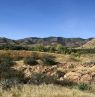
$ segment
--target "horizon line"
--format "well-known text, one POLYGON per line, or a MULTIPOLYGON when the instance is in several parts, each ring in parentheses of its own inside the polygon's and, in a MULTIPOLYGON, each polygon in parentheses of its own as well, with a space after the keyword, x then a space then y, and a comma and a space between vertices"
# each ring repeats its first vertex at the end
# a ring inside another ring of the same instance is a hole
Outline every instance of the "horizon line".
POLYGON ((15 39, 8 37, 4 37, 0 36, 0 38, 5 38, 13 40, 17 40, 29 38, 48 38, 53 37, 51 38, 55 37, 53 38, 59 38, 57 37, 62 38, 74 38, 87 39, 92 39, 90 38, 94 39, 95 37, 90 37, 86 38, 80 37, 68 37, 56 36, 47 36, 43 37, 35 36, 31 37, 33 36, 29 37, 24 37, 15 39))

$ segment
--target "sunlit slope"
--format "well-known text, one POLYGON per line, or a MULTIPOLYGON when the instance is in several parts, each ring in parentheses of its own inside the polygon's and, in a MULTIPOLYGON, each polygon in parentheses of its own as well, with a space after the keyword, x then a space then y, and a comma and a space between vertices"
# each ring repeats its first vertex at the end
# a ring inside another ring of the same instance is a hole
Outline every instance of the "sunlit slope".
POLYGON ((93 39, 87 42, 87 43, 82 46, 82 48, 93 48, 91 49, 95 48, 95 39, 93 39))

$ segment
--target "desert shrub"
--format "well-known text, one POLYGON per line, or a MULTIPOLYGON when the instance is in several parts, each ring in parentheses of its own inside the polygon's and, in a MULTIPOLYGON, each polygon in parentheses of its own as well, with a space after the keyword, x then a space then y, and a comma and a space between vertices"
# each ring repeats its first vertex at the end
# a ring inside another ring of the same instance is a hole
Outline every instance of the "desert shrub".
POLYGON ((95 65, 95 61, 89 61, 91 62, 86 62, 82 64, 82 65, 86 67, 87 66, 91 67, 95 65))
POLYGON ((24 46, 26 47, 22 46, 13 44, 8 44, 6 45, 7 44, 0 46, 0 50, 4 49, 5 50, 28 50, 28 47, 24 46))
POLYGON ((58 53, 62 53, 66 54, 69 53, 69 49, 68 51, 67 47, 65 47, 60 44, 58 44, 56 48, 56 51, 57 49, 58 53))
POLYGON ((88 84, 84 83, 80 83, 78 86, 78 89, 81 90, 90 90, 91 88, 88 84))
POLYGON ((48 52, 53 53, 55 53, 56 50, 55 47, 51 46, 49 47, 48 48, 48 52))
POLYGON ((36 59, 37 58, 31 57, 27 57, 25 58, 24 59, 24 63, 32 66, 39 64, 38 63, 36 59))
POLYGON ((42 60, 44 64, 50 66, 58 64, 57 63, 53 57, 53 56, 46 55, 42 57, 42 60))
POLYGON ((16 86, 19 82, 20 81, 16 78, 12 78, 10 79, 4 79, 0 81, 0 87, 5 90, 12 88, 10 87, 16 86))
POLYGON ((8 67, 7 69, 5 66, 6 70, 4 69, 3 71, 1 68, 0 73, 0 80, 4 79, 8 79, 15 78, 19 79, 20 82, 23 83, 24 77, 25 77, 23 71, 21 70, 17 70, 13 68, 9 67, 11 68, 8 67))
POLYGON ((76 85, 76 83, 74 83, 74 82, 67 79, 63 79, 65 80, 60 81, 62 80, 58 80, 57 79, 56 84, 64 86, 71 87, 76 85))
POLYGON ((20 83, 24 83, 23 82, 25 78, 23 71, 19 70, 18 70, 11 68, 7 74, 6 76, 5 74, 5 78, 10 79, 10 78, 14 78, 14 77, 18 79, 20 83))
POLYGON ((57 77, 47 75, 42 73, 37 73, 33 74, 31 78, 28 82, 30 84, 34 84, 38 85, 43 84, 50 84, 55 82, 56 78, 57 77))
POLYGON ((66 86, 73 86, 77 83, 75 83, 69 80, 65 79, 64 78, 63 85, 66 86))
POLYGON ((57 73, 56 71, 58 78, 63 77, 64 77, 65 74, 66 73, 60 70, 57 70, 57 73))
POLYGON ((3 55, 0 59, 0 70, 4 71, 9 69, 9 68, 15 64, 13 61, 13 59, 9 57, 3 57, 3 55))
POLYGON ((41 45, 37 45, 39 46, 34 46, 30 48, 30 50, 35 51, 41 51, 41 52, 45 51, 45 47, 41 45))

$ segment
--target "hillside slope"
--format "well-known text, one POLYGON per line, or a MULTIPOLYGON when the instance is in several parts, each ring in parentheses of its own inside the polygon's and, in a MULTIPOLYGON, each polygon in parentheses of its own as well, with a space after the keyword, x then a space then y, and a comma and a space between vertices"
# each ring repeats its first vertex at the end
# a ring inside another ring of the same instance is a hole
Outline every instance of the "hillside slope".
POLYGON ((93 48, 91 49, 95 48, 95 39, 93 39, 87 42, 87 43, 82 46, 82 48, 93 48))

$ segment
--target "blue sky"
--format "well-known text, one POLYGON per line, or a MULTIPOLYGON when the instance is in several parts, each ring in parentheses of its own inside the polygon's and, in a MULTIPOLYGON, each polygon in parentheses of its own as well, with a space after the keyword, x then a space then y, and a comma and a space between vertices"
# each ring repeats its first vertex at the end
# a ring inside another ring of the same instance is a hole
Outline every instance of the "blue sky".
POLYGON ((0 0, 0 37, 5 37, 13 39, 18 39, 28 37, 44 37, 53 36, 72 37, 83 37, 81 38, 95 37, 95 0, 0 0))

